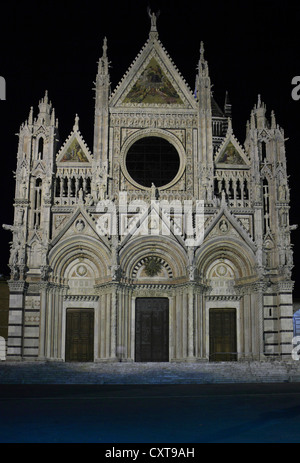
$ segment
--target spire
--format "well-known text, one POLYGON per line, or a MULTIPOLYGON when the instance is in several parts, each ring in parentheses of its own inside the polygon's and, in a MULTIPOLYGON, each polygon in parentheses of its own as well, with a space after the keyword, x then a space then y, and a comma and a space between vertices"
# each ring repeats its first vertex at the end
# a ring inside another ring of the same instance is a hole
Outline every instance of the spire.
POLYGON ((208 77, 209 75, 208 68, 208 64, 204 57, 204 45, 203 41, 201 41, 200 46, 200 56, 199 60, 198 67, 199 76, 204 77, 208 77))
POLYGON ((49 102, 48 97, 48 92, 46 89, 44 98, 42 98, 39 102, 39 113, 37 121, 40 124, 48 124, 50 120, 50 113, 52 106, 51 102, 49 102))
POLYGON ((261 106, 261 96, 262 95, 258 94, 258 99, 257 108, 260 108, 261 106))
POLYGON ((254 109, 254 110, 256 117, 257 128, 260 129, 264 128, 266 124, 266 119, 265 115, 266 111, 266 107, 264 103, 263 103, 261 99, 261 95, 259 93, 258 98, 257 106, 254 109))
POLYGON ((55 126, 55 112, 54 107, 51 114, 51 125, 54 126, 55 126))
POLYGON ((201 41, 200 46, 200 62, 201 60, 204 61, 204 50, 205 52, 204 48, 204 44, 203 41, 201 41))
POLYGON ((102 49, 103 51, 102 56, 99 61, 98 64, 98 75, 108 75, 109 71, 109 64, 107 54, 107 39, 108 38, 104 37, 102 49))
POLYGON ((271 127, 272 129, 276 129, 276 120, 274 111, 272 109, 271 116, 271 127))
MULTIPOLYGON (((101 163, 106 160, 107 152, 108 126, 108 103, 111 91, 110 86, 109 64, 107 53, 107 38, 104 36, 102 50, 102 56, 99 60, 98 65, 98 70, 95 83, 95 112, 94 135, 94 145, 93 150, 96 160, 101 163)), ((75 120, 74 130, 76 130, 76 126, 79 122, 75 120)))
POLYGON ((107 58, 107 39, 108 38, 104 37, 103 44, 103 56, 101 57, 106 58, 107 58))
POLYGON ((28 124, 31 125, 33 124, 33 106, 32 108, 31 106, 28 120, 28 124))

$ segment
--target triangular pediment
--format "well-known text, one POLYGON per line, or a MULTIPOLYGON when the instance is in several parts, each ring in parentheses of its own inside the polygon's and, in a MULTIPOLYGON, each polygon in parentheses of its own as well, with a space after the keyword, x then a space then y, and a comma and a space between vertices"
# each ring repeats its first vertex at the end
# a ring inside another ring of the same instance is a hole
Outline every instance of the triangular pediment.
POLYGON ((121 245, 122 247, 132 239, 141 236, 159 236, 166 237, 179 243, 184 248, 186 245, 182 230, 182 224, 178 221, 171 219, 163 208, 160 207, 156 201, 151 201, 151 205, 144 208, 138 207, 139 212, 129 219, 127 225, 121 245))
POLYGON ((124 106, 122 107, 139 106, 145 107, 152 106, 160 106, 184 108, 196 108, 196 101, 192 92, 158 39, 156 40, 148 40, 112 95, 110 102, 112 106, 124 106))
POLYGON ((222 152, 217 162, 220 164, 237 165, 245 165, 245 162, 240 154, 231 141, 230 140, 222 152))
POLYGON ((176 104, 183 105, 182 99, 165 73, 156 58, 152 57, 148 64, 123 101, 124 104, 132 103, 153 104, 176 104))
POLYGON ((34 165, 32 169, 32 173, 35 175, 44 175, 46 173, 44 165, 42 161, 40 160, 34 162, 34 165))
POLYGON ((74 165, 90 164, 92 161, 92 156, 79 131, 75 130, 74 129, 60 150, 57 155, 57 163, 62 163, 64 166, 69 164, 74 165))
POLYGON ((100 234, 97 228, 97 224, 96 220, 93 220, 91 216, 87 214, 83 207, 79 206, 77 210, 68 218, 65 218, 63 222, 63 226, 57 230, 57 233, 52 242, 50 247, 53 247, 60 241, 68 238, 72 238, 77 235, 82 238, 89 237, 99 240, 109 248, 108 241, 106 237, 100 234))
POLYGON ((204 241, 217 238, 227 239, 234 238, 242 239, 243 241, 247 243, 250 248, 255 252, 255 245, 252 238, 249 233, 238 218, 237 218, 230 212, 225 204, 223 204, 219 212, 209 221, 205 227, 204 236, 204 241))
POLYGON ((231 122, 230 120, 228 130, 226 136, 215 157, 215 163, 217 167, 226 168, 245 168, 249 167, 249 160, 245 152, 236 139, 232 131, 231 122))
POLYGON ((29 233, 29 236, 28 243, 30 247, 34 242, 42 243, 42 240, 39 232, 38 232, 36 228, 32 233, 31 237, 29 233))

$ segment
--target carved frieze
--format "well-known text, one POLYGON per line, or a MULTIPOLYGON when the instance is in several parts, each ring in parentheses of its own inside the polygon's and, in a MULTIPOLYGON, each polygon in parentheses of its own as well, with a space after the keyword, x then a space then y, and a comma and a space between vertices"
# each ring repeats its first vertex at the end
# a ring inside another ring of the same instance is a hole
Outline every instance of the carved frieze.
POLYGON ((116 127, 123 127, 130 128, 134 127, 145 128, 164 128, 174 130, 174 129, 193 128, 197 128, 198 122, 197 113, 178 113, 173 114, 167 113, 164 110, 158 111, 141 112, 137 111, 136 113, 128 112, 116 113, 112 113, 110 117, 111 126, 116 127))

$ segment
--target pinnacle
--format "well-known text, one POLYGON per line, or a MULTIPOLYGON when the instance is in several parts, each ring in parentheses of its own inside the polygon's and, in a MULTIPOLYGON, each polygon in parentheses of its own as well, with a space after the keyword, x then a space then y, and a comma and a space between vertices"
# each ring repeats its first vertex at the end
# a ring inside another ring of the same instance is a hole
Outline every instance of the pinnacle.
POLYGON ((107 39, 108 38, 104 37, 103 44, 103 58, 107 58, 107 39))
POLYGON ((204 48, 204 44, 203 41, 201 41, 200 46, 200 57, 204 59, 204 50, 205 52, 204 48))

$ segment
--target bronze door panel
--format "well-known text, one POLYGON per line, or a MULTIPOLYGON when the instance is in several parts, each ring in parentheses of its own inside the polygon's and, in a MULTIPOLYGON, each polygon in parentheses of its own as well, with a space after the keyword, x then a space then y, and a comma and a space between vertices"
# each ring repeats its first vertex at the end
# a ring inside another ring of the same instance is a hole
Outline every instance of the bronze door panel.
POLYGON ((210 348, 209 355, 210 361, 237 361, 237 344, 236 321, 236 309, 210 309, 209 316, 209 344, 210 348))
POLYGON ((68 309, 67 312, 66 335, 66 361, 73 362, 71 361, 84 362, 90 362, 94 361, 94 313, 92 309, 68 309))
POLYGON ((169 301, 165 298, 138 298, 136 301, 136 321, 135 358, 136 362, 169 362, 169 301))

